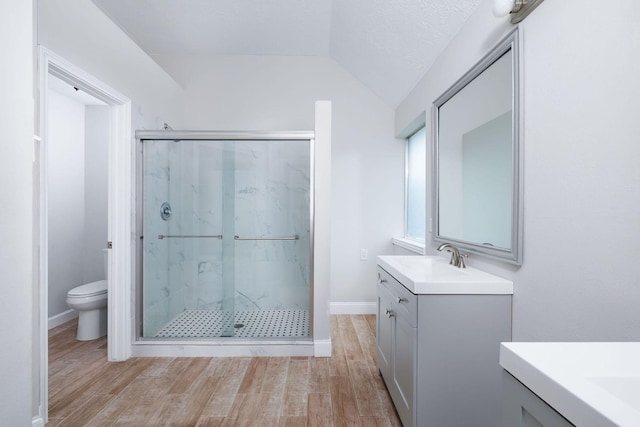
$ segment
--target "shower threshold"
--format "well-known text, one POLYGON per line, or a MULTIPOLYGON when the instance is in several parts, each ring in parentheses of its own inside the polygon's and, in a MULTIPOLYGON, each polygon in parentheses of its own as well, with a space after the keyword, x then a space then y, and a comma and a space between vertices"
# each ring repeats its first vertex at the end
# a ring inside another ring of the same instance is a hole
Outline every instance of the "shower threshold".
POLYGON ((234 313, 226 311, 192 310, 185 310, 174 319, 166 325, 156 334, 155 338, 175 339, 214 338, 231 337, 229 331, 233 332, 232 338, 304 338, 310 335, 308 310, 272 310, 238 311, 234 313))

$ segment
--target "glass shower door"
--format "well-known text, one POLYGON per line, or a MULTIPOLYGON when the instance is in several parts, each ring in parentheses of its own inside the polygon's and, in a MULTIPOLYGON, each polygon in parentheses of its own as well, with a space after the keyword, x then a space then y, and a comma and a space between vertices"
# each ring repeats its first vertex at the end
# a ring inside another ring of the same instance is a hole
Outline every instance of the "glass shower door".
POLYGON ((236 141, 234 165, 235 219, 233 225, 235 244, 235 286, 236 336, 253 337, 300 337, 309 336, 310 267, 310 232, 311 228, 310 211, 310 141, 273 140, 269 141, 236 141))
POLYGON ((178 141, 154 140, 144 142, 143 159, 143 249, 142 336, 166 338, 198 338, 233 334, 233 284, 224 281, 223 215, 224 143, 215 141, 178 141))
POLYGON ((155 338, 276 337, 309 337, 311 234, 311 142, 296 140, 144 140, 142 176, 143 209, 142 270, 142 337, 155 338))

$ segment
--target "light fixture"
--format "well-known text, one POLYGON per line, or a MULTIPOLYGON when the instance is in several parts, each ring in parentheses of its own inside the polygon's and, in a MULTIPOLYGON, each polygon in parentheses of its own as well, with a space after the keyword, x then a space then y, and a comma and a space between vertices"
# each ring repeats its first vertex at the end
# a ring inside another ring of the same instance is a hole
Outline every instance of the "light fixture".
POLYGON ((494 0, 493 9, 493 15, 500 17, 511 14, 511 23, 515 24, 521 21, 533 11, 543 0, 494 0))

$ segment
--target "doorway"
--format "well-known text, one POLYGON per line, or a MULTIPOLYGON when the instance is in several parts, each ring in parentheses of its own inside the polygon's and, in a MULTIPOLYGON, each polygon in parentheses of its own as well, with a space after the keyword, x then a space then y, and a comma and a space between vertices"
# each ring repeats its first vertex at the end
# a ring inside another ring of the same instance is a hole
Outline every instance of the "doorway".
POLYGON ((67 293, 70 289, 83 284, 106 279, 105 263, 107 239, 108 205, 108 161, 110 110, 107 104, 50 74, 47 95, 47 140, 44 147, 46 160, 48 243, 48 330, 78 316, 78 312, 69 308, 66 302, 67 293))
MULTIPOLYGON (((34 396, 40 397, 34 404, 43 423, 47 422, 48 402, 48 353, 50 245, 51 227, 58 226, 50 221, 49 203, 52 189, 49 180, 49 155, 48 104, 53 101, 49 98, 49 88, 60 84, 76 92, 81 92, 101 102, 108 115, 106 150, 106 186, 106 241, 102 242, 102 247, 109 247, 106 266, 108 281, 108 360, 126 360, 130 355, 131 331, 122 327, 130 310, 129 298, 132 273, 131 268, 132 249, 130 239, 132 226, 131 213, 132 176, 131 171, 132 144, 130 100, 100 81, 42 46, 39 49, 39 127, 39 140, 35 152, 35 167, 36 181, 34 198, 36 247, 39 290, 37 297, 39 307, 38 336, 34 344, 39 350, 40 377, 34 383, 34 396)), ((101 264, 101 254, 90 264, 101 264)), ((61 219, 69 224, 68 218, 61 219)))

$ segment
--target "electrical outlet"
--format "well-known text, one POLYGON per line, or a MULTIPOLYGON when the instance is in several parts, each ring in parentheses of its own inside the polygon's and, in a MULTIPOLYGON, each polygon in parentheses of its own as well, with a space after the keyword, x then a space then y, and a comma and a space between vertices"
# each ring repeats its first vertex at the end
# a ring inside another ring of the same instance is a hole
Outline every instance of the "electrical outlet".
POLYGON ((364 261, 368 259, 368 250, 366 249, 361 249, 360 256, 360 260, 364 261))

